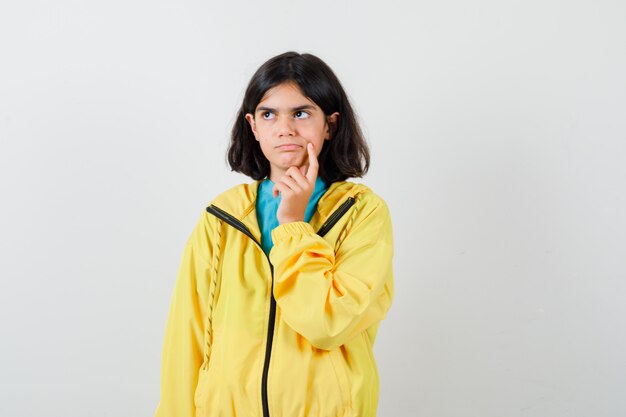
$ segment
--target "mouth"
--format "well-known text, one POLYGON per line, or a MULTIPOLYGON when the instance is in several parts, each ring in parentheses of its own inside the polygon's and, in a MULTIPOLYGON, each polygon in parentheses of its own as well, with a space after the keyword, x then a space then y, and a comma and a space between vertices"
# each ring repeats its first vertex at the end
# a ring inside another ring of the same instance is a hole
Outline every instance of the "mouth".
POLYGON ((284 144, 276 147, 276 149, 283 151, 292 151, 302 149, 302 146, 295 144, 284 144))

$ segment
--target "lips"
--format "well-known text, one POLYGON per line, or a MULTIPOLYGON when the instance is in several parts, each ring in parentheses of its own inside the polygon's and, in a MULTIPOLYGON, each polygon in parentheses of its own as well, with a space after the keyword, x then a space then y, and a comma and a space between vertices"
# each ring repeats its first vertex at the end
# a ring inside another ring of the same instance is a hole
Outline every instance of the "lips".
POLYGON ((284 144, 276 147, 276 149, 284 151, 289 151, 298 150, 302 148, 302 146, 295 144, 284 144))

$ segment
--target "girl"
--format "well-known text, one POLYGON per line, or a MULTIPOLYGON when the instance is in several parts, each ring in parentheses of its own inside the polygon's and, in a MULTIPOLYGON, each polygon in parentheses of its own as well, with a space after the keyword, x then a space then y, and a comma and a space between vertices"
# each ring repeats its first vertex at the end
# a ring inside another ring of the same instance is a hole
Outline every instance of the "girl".
POLYGON ((286 52, 265 62, 254 74, 248 86, 232 132, 228 156, 230 167, 257 180, 223 192, 205 209, 185 248, 168 317, 162 364, 161 398, 156 417, 343 417, 375 417, 380 383, 372 349, 379 323, 390 307, 393 295, 391 222, 385 202, 364 185, 344 181, 350 177, 361 177, 369 167, 369 153, 346 94, 332 70, 315 55, 286 52))

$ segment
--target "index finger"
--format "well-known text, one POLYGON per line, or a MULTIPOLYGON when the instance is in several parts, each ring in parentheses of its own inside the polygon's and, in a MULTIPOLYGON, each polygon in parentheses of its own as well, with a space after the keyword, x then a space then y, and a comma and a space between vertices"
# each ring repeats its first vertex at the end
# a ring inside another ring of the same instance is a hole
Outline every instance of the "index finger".
POLYGON ((307 148, 309 160, 309 166, 306 175, 307 180, 311 183, 315 183, 318 173, 319 166, 316 154, 315 153, 314 146, 312 143, 308 143, 307 148))

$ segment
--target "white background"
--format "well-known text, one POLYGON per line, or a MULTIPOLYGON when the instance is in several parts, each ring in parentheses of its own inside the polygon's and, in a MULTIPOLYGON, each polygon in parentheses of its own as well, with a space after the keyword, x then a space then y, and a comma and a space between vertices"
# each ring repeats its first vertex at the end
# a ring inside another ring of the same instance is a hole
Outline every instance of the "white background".
POLYGON ((206 204, 221 191, 250 179, 230 173, 224 158, 230 130, 247 82, 258 66, 273 55, 289 50, 315 53, 335 70, 354 103, 373 152, 372 172, 362 180, 388 201, 394 219, 396 296, 390 314, 381 325, 375 351, 381 376, 380 416, 457 417, 623 417, 626 411, 626 6, 622 0, 568 1, 267 1, 243 2, 115 0, 111 1, 2 1, 0 10, 0 416, 152 416, 158 400, 161 346, 170 297, 185 242, 206 204))

